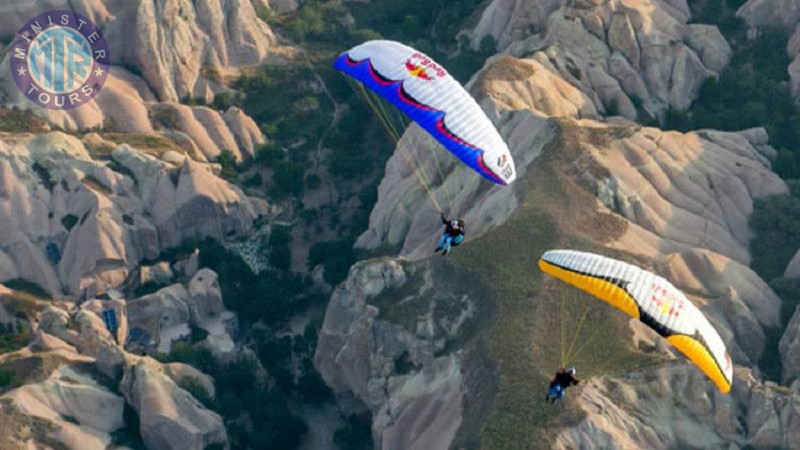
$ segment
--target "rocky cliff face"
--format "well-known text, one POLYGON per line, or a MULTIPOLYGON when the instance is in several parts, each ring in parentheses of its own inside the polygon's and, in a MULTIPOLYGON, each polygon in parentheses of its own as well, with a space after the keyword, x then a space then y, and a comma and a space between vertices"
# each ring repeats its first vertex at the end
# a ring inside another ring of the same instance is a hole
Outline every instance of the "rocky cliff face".
MULTIPOLYGON (((49 377, 39 383, 26 385, 0 397, 0 401, 4 404, 2 415, 5 421, 9 416, 16 415, 38 418, 48 423, 53 428, 45 435, 71 448, 106 449, 111 442, 110 433, 122 427, 124 399, 100 385, 92 377, 73 369, 68 365, 63 365, 51 373, 49 377)), ((25 429, 21 427, 16 430, 7 430, 4 436, 3 448, 16 448, 21 442, 15 440, 13 436, 25 435, 25 429)), ((43 436, 34 436, 21 440, 33 443, 43 436)))
MULTIPOLYGON (((225 149, 240 160, 253 155, 257 146, 265 142, 265 137, 254 121, 234 106, 223 112, 204 106, 188 106, 175 103, 190 97, 211 104, 218 93, 233 93, 226 85, 249 67, 265 63, 281 63, 293 58, 293 50, 278 44, 277 39, 266 23, 259 19, 255 6, 249 1, 220 2, 208 1, 197 3, 186 1, 86 1, 76 5, 64 0, 41 2, 0 7, 6 20, 0 28, 3 36, 11 36, 30 18, 48 9, 75 9, 98 23, 109 43, 113 62, 107 82, 94 101, 80 108, 66 111, 55 111, 36 107, 20 93, 10 75, 7 52, 0 62, 0 103, 30 110, 54 127, 67 130, 102 129, 115 132, 155 134, 184 144, 184 150, 200 161, 213 160, 225 149)), ((255 5, 264 10, 268 5, 255 5)))
POLYGON ((383 449, 428 448, 449 448, 455 441, 464 416, 466 385, 460 368, 465 365, 465 352, 460 350, 454 352, 449 348, 469 338, 468 328, 475 325, 480 293, 452 283, 447 284, 453 289, 445 290, 435 280, 442 275, 441 268, 429 263, 414 265, 409 271, 403 268, 409 264, 391 259, 362 262, 351 269, 347 282, 337 288, 331 297, 314 362, 328 385, 343 396, 342 401, 354 410, 363 404, 372 411, 375 442, 383 449))
MULTIPOLYGON (((137 312, 138 304, 149 301, 143 298, 129 302, 122 300, 93 300, 71 309, 66 303, 39 306, 42 310, 31 325, 36 337, 31 345, 19 351, 0 356, 0 370, 16 373, 21 385, 0 395, 2 422, 17 428, 4 434, 3 448, 21 448, 25 445, 49 445, 55 441, 70 448, 105 449, 111 444, 111 434, 123 427, 123 408, 127 402, 139 415, 139 433, 149 449, 203 449, 214 443, 227 446, 227 435, 221 417, 198 402, 181 386, 190 380, 199 383, 209 395, 214 396, 213 379, 191 367, 180 363, 166 364, 128 352, 125 347, 132 330, 141 326, 142 314, 137 312), (118 327, 110 331, 102 316, 109 311, 114 311, 118 327), (31 430, 19 425, 26 422, 39 424, 31 430)), ((186 286, 174 285, 171 290, 183 290, 183 297, 174 298, 190 311, 183 326, 207 327, 220 335, 214 324, 232 315, 221 306, 215 273, 203 268, 186 286)), ((8 289, 1 301, 14 303, 17 293, 8 289)), ((160 341, 156 333, 156 344, 168 352, 172 340, 160 341)), ((158 311, 156 319, 170 312, 158 311)), ((169 335, 170 340, 181 337, 169 335)))
POLYGON ((697 373, 687 373, 683 364, 666 366, 635 380, 594 380, 580 392, 579 406, 587 413, 587 418, 576 427, 564 431, 558 435, 554 448, 669 448, 680 447, 725 448, 731 446, 749 445, 758 448, 792 448, 796 445, 800 405, 800 398, 797 394, 770 383, 761 383, 748 369, 737 369, 732 394, 722 396, 697 373), (691 395, 675 395, 675 392, 691 392, 691 395))
POLYGON ((125 144, 117 145, 87 136, 82 140, 62 133, 54 132, 37 136, 18 135, 5 137, 0 143, 0 222, 4 231, 0 245, 0 281, 22 278, 35 282, 57 297, 65 294, 88 298, 121 284, 142 259, 155 259, 162 250, 180 245, 187 238, 242 236, 252 231, 252 220, 265 211, 263 202, 249 199, 238 189, 216 176, 213 167, 185 157, 171 158, 170 152, 163 153, 160 158, 136 150, 125 144))
MULTIPOLYGON (((397 155, 389 160, 369 227, 356 244, 367 249, 397 249, 398 257, 359 263, 331 298, 314 362, 345 405, 354 397, 373 411, 373 431, 378 448, 426 448, 433 422, 409 422, 405 413, 437 418, 442 445, 454 448, 467 444, 506 447, 526 442, 546 448, 671 448, 675 446, 793 446, 799 397, 785 388, 766 381, 756 366, 767 349, 766 331, 779 325, 780 300, 749 267, 749 219, 755 199, 787 192, 785 184, 769 168, 775 153, 763 128, 731 133, 706 130, 682 134, 641 126, 618 117, 598 120, 611 112, 634 118, 639 104, 652 112, 688 106, 702 80, 719 72, 730 58, 730 48, 715 27, 687 24, 690 15, 684 2, 520 2, 495 0, 470 35, 476 45, 489 34, 506 53, 489 60, 469 86, 509 144, 521 178, 513 186, 488 188, 457 163, 444 167, 445 177, 433 190, 443 204, 451 187, 452 210, 467 221, 468 239, 444 265, 475 280, 491 283, 476 305, 489 305, 491 319, 471 328, 433 360, 412 359, 412 365, 387 364, 405 347, 395 344, 427 328, 408 318, 424 318, 432 296, 409 280, 408 272, 427 273, 435 285, 448 278, 437 274, 438 261, 429 259, 438 229, 434 208, 397 155), (575 394, 576 401, 555 412, 540 407, 541 390, 555 366, 548 351, 558 333, 554 287, 535 272, 535 260, 545 248, 559 246, 586 248, 617 254, 654 269, 688 293, 723 336, 737 366, 734 393, 723 397, 682 357, 677 357, 649 328, 619 320, 621 345, 632 341, 636 350, 625 358, 654 357, 660 362, 613 373, 588 366, 589 383, 575 394), (464 355, 485 354, 485 371, 475 370, 464 355), (433 390, 414 390, 408 384, 417 377, 433 390), (395 292, 388 303, 380 298, 385 289, 395 292)), ((784 367, 796 367, 796 335, 789 332, 781 343, 784 367)), ((402 138, 424 148, 427 137, 412 126, 402 138)), ((433 170, 434 161, 422 160, 423 169, 433 170)), ((783 375, 787 383, 797 378, 795 372, 783 375)))
POLYGON ((554 0, 534 3, 515 0, 494 0, 484 11, 479 22, 470 35, 475 47, 489 35, 495 40, 499 49, 515 56, 535 60, 527 63, 542 66, 578 90, 585 98, 586 105, 580 112, 581 118, 616 114, 635 119, 641 106, 652 114, 659 114, 667 108, 685 109, 690 105, 703 81, 708 77, 717 76, 732 56, 730 46, 716 27, 699 24, 688 24, 690 13, 685 1, 644 0, 640 1, 593 0, 572 2, 554 0))
POLYGON ((126 305, 126 311, 129 326, 147 334, 149 341, 136 343, 137 348, 151 351, 155 349, 162 353, 168 353, 174 341, 187 338, 191 333, 191 327, 197 327, 209 333, 204 342, 217 354, 221 356, 232 352, 235 348, 231 335, 236 333, 236 316, 225 309, 216 274, 208 269, 202 269, 189 281, 188 285, 174 284, 164 288, 155 293, 128 301, 126 305))

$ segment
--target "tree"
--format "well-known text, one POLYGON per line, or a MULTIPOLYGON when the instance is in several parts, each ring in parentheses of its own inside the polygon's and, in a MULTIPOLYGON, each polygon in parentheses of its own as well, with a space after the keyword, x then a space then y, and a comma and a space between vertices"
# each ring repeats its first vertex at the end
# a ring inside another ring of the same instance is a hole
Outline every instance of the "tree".
POLYGON ((222 167, 221 173, 222 177, 229 180, 233 180, 237 174, 237 166, 236 159, 232 152, 228 150, 222 150, 218 156, 217 155, 216 162, 222 167))
POLYGON ((366 415, 363 416, 351 415, 347 419, 344 425, 334 433, 334 442, 340 449, 357 450, 370 450, 374 447, 372 438, 370 421, 366 415))

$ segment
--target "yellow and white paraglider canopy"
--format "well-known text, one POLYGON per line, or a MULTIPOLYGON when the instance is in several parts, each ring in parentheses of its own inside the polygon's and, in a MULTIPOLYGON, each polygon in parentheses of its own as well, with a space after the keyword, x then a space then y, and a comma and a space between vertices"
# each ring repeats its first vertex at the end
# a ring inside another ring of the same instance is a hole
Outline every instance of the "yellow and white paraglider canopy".
POLYGON ((604 301, 646 324, 666 339, 706 374, 724 394, 730 391, 733 379, 733 366, 725 345, 718 333, 701 311, 679 290, 661 276, 624 262, 595 254, 570 250, 550 250, 539 259, 539 266, 542 271, 592 295, 604 301))

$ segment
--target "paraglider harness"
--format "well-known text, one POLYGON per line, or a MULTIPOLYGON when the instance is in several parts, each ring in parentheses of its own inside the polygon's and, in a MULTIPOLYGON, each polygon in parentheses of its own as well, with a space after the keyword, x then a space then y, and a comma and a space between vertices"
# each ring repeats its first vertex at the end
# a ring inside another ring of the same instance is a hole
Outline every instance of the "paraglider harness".
POLYGON ((464 241, 464 222, 460 219, 447 218, 444 214, 441 214, 442 221, 445 226, 445 230, 439 241, 436 251, 443 250, 443 256, 447 254, 450 250, 451 246, 457 246, 464 241))
POLYGON ((575 367, 570 367, 567 371, 562 367, 555 375, 550 383, 548 392, 545 398, 546 401, 550 403, 555 403, 555 401, 562 398, 567 388, 573 385, 577 385, 580 381, 575 376, 576 372, 575 367))

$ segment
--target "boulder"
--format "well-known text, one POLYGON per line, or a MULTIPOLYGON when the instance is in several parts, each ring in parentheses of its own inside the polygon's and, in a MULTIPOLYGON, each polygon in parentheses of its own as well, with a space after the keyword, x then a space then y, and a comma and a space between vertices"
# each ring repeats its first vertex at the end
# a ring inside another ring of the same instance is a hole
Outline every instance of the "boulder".
POLYGON ((140 419, 140 433, 147 448, 167 450, 171 449, 202 450, 213 444, 219 444, 227 448, 227 436, 223 421, 220 416, 204 407, 187 392, 178 386, 161 368, 160 364, 149 358, 142 358, 139 362, 127 368, 120 384, 120 388, 129 404, 137 411, 140 419))

